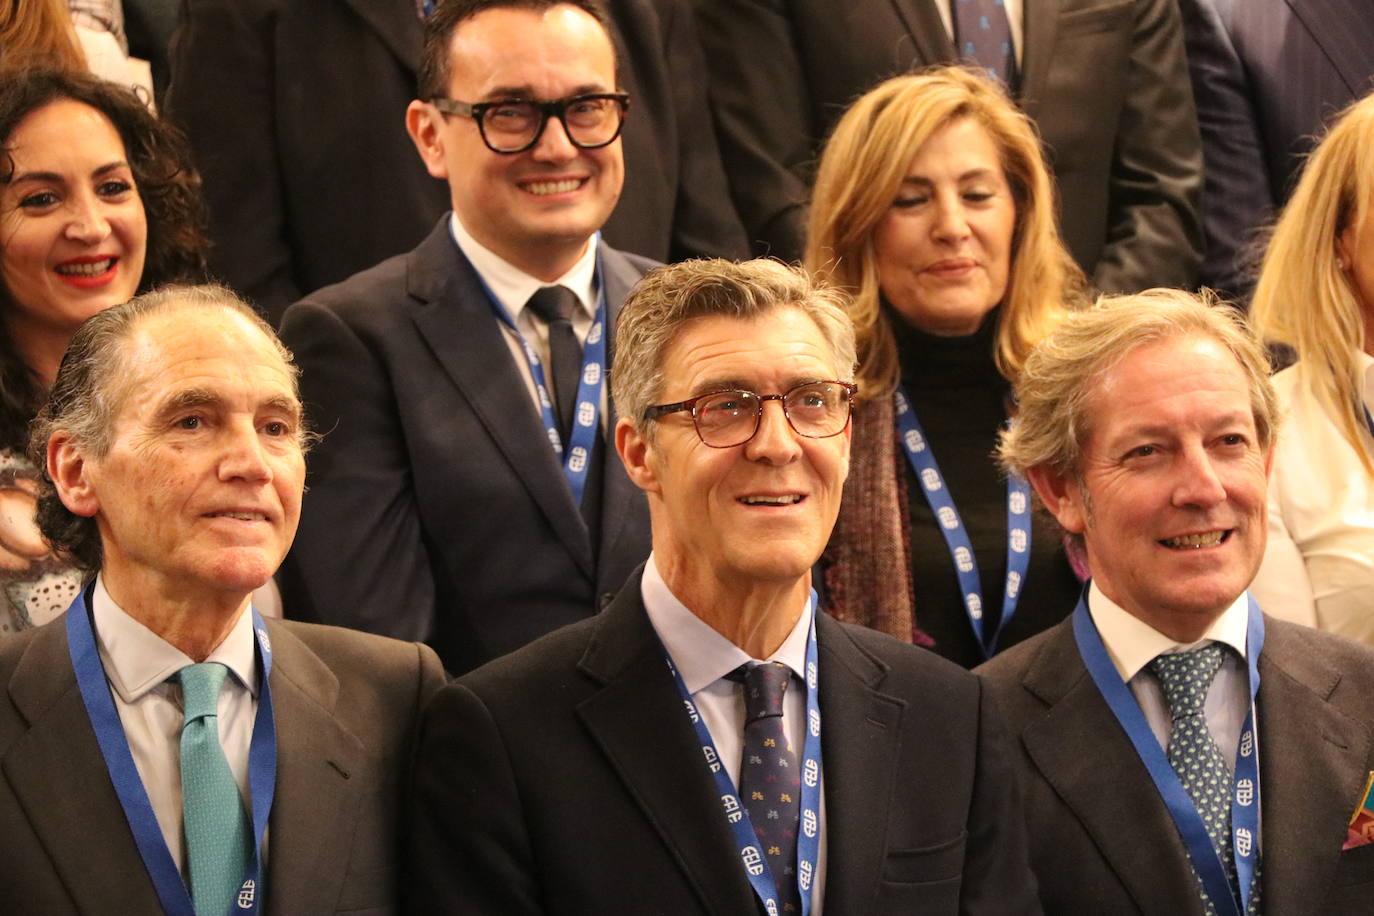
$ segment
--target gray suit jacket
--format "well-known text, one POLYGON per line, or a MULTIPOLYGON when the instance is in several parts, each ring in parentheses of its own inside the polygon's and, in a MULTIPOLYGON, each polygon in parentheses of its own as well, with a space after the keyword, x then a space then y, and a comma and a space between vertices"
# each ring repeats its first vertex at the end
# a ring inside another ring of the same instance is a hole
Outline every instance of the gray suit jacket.
MULTIPOLYGON (((978 669, 1009 720, 1017 744, 1016 765, 1023 785, 1033 865, 1046 913, 1203 914, 1197 887, 1177 830, 1142 763, 1085 669, 1072 634, 1072 619, 1004 653, 978 669)), ((1259 665, 1261 683, 1257 700, 1262 802, 1262 884, 1264 912, 1277 915, 1367 912, 1374 885, 1374 845, 1342 852, 1347 822, 1360 803, 1365 780, 1374 766, 1374 651, 1339 637, 1266 617, 1266 637, 1259 665)))
MULTIPOLYGON (((395 911, 398 886, 397 844, 403 812, 403 790, 419 709, 444 680, 437 658, 427 648, 309 624, 267 620, 274 656, 271 683, 278 737, 276 794, 269 825, 266 912, 270 916, 333 912, 388 913, 395 911)), ((153 914, 162 912, 102 758, 71 665, 64 618, 0 642, 0 681, 7 690, 0 707, 0 834, 4 839, 0 876, 7 911, 49 914, 153 914)))
MULTIPOLYGON (((417 762, 415 827, 408 857, 417 869, 416 913, 518 914, 752 914, 758 910, 704 760, 642 603, 637 573, 607 610, 487 665, 441 691, 427 711, 417 762)), ((820 615, 817 629, 827 845, 825 908, 827 916, 886 914, 1017 914, 1037 911, 1003 732, 977 679, 924 649, 820 615)))
MULTIPOLYGON (((1082 268, 1106 291, 1132 291, 1155 285, 1188 285, 1193 281, 1203 242, 1197 209, 1202 165, 1176 0, 1024 0, 1023 64, 1017 100, 1039 127, 1062 202, 1061 228, 1067 246, 1082 268)), ((782 258, 800 256, 811 179, 822 142, 850 102, 884 79, 914 69, 956 60, 956 50, 933 0, 695 0, 703 44, 712 62, 712 99, 732 193, 752 239, 764 242, 782 258)))

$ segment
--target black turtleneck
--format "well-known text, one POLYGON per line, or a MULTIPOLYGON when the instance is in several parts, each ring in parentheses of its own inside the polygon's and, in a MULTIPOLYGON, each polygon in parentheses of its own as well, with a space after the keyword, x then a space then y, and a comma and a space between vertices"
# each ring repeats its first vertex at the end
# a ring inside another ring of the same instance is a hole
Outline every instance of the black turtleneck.
MULTIPOLYGON (((993 310, 976 333, 967 337, 936 337, 914 328, 888 309, 900 358, 902 380, 973 546, 982 585, 983 604, 989 626, 1000 620, 1006 573, 1006 483, 992 456, 1000 429, 1007 416, 1011 387, 997 370, 993 356, 998 312, 993 310)), ((936 652, 968 668, 984 661, 963 605, 957 576, 949 550, 905 452, 898 456, 905 473, 911 523, 910 548, 917 625, 936 642, 936 652)), ((1030 564, 1014 617, 997 641, 999 651, 1042 631, 1067 616, 1076 603, 1080 586, 1064 554, 1059 529, 1037 513, 1033 521, 1030 564)))

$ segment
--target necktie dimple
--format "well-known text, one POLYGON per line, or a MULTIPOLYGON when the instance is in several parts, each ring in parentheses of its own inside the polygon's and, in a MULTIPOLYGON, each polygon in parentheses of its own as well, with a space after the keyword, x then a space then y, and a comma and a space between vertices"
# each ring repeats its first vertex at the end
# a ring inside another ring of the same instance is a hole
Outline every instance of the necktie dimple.
MULTIPOLYGON (((1150 662, 1150 668, 1158 679, 1170 711, 1172 726, 1167 753, 1168 759, 1203 820, 1209 837, 1221 860, 1233 889, 1238 885, 1232 845, 1231 814, 1232 774, 1230 766, 1214 739, 1206 721, 1204 705, 1207 694, 1224 658, 1225 648, 1221 643, 1214 642, 1190 652, 1160 655, 1150 662)), ((1247 908, 1250 913, 1258 912, 1260 881, 1257 867, 1247 908)), ((1215 906, 1203 891, 1203 898, 1208 914, 1216 913, 1215 906)))
POLYGON ((752 825, 762 847, 776 885, 780 912, 800 912, 795 862, 800 803, 800 779, 795 754, 786 737, 783 726, 783 701, 792 673, 786 665, 775 663, 749 663, 731 673, 731 680, 743 680, 746 709, 743 755, 740 770, 740 793, 752 825))
POLYGON ((986 69, 991 77, 1004 83, 1009 89, 1015 86, 1017 77, 1016 64, 1009 21, 1003 0, 951 0, 956 49, 960 58, 974 62, 986 69))
POLYGON ((186 666, 175 674, 182 687, 184 719, 181 735, 180 754, 183 801, 183 817, 192 900, 198 916, 222 916, 229 911, 244 879, 252 845, 251 831, 239 790, 219 740, 217 709, 219 692, 228 670, 222 663, 203 663, 186 666))
POLYGON ((550 394, 554 399, 560 437, 565 451, 568 447, 582 369, 582 347, 572 327, 571 318, 578 303, 576 296, 567 286, 543 286, 530 297, 527 305, 549 328, 549 370, 546 374, 546 383, 551 384, 550 394))

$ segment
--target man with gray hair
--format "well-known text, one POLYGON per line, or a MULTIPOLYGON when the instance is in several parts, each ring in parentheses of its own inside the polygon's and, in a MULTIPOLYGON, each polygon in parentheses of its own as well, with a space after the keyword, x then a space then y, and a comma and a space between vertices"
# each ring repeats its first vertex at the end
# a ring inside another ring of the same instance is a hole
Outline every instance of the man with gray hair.
POLYGON ((96 314, 76 332, 31 435, 30 456, 45 473, 38 523, 55 550, 91 576, 64 617, 0 644, 0 679, 9 702, 0 703, 0 832, 0 888, 25 913, 324 913, 397 908, 400 798, 419 710, 444 679, 437 658, 429 648, 333 628, 264 619, 250 606, 250 594, 274 573, 296 530, 304 475, 305 427, 289 354, 251 308, 220 287, 169 287, 96 314))
POLYGON ((1350 913, 1366 909, 1374 867, 1373 799, 1374 652, 1348 641, 1267 616, 1245 592, 1264 554, 1266 489, 1276 428, 1276 408, 1263 353, 1236 313, 1179 290, 1154 290, 1133 296, 1102 299, 1094 309, 1072 315, 1030 355, 1016 387, 1018 415, 999 448, 1005 468, 1027 476, 1047 509, 1085 549, 1094 578, 1071 618, 978 668, 1012 722, 1035 869, 1046 913, 1350 913))
POLYGON ((814 285, 804 272, 775 262, 694 261, 651 271, 626 300, 616 331, 616 448, 629 476, 648 495, 653 553, 606 610, 470 673, 439 693, 426 715, 417 765, 413 859, 421 911, 489 914, 658 912, 663 913, 1035 913, 1034 894, 1005 741, 976 678, 928 652, 819 614, 809 572, 831 533, 848 467, 855 342, 840 292, 814 285))

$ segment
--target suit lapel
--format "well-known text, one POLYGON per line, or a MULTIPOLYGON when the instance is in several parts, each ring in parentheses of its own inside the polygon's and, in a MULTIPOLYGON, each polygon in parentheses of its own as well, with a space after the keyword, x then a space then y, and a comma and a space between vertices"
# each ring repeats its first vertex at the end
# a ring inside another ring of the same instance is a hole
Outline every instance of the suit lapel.
POLYGON ((1306 912, 1325 897, 1335 875, 1346 824, 1361 796, 1371 751, 1371 737, 1368 725, 1347 717, 1328 702, 1342 675, 1324 666, 1321 659, 1302 651, 1291 651, 1284 627, 1267 619, 1266 643, 1261 657, 1258 705, 1262 796, 1262 872, 1264 909, 1273 913, 1306 912))
POLYGON ((1026 671, 1022 685, 1048 706, 1044 714, 1030 723, 1019 736, 1035 768, 1075 815, 1102 855, 1106 865, 1146 913, 1196 913, 1200 901, 1187 857, 1175 826, 1148 773, 1085 668, 1075 642, 1069 620, 1056 627, 1026 671), (1145 843, 1140 837, 1158 838, 1145 843))
MULTIPOLYGON (((419 332, 534 499, 584 574, 595 581, 590 535, 551 448, 547 446, 547 434, 528 397, 526 385, 513 360, 478 276, 451 238, 447 216, 408 258, 408 293, 419 302, 413 317, 419 332)), ((454 443, 454 461, 462 459, 462 443, 454 443)))
POLYGON ((1031 117, 1035 117, 1039 102, 1044 96, 1044 90, 1053 59, 1062 0, 1025 0, 1023 11, 1023 28, 1020 87, 1017 94, 1023 107, 1031 117))
POLYGON ((344 0, 345 4, 377 33, 396 57, 413 73, 418 71, 420 54, 423 41, 423 27, 412 2, 393 2, 381 3, 374 0, 344 0))
POLYGON ((1354 97, 1360 97, 1368 91, 1374 71, 1374 16, 1370 12, 1368 0, 1287 0, 1288 5, 1332 63, 1354 97))
POLYGON ((64 622, 60 619, 37 632, 10 680, 9 692, 14 705, 29 724, 29 730, 4 753, 3 773, 52 863, 53 868, 81 912, 158 912, 160 905, 111 782, 72 670, 64 622))
POLYGON ((341 726, 333 714, 339 684, 333 672, 303 643, 277 621, 267 621, 274 657, 271 683, 278 743, 276 794, 269 826, 267 896, 269 913, 279 916, 308 912, 332 912, 337 904, 345 871, 336 864, 347 859, 357 811, 356 787, 369 784, 368 774, 362 773, 368 755, 358 738, 341 726))
POLYGON ((877 690, 887 670, 885 665, 861 651, 839 624, 822 613, 817 618, 820 699, 827 849, 825 910, 832 915, 873 913, 885 851, 882 830, 874 829, 891 819, 886 807, 898 794, 893 783, 896 773, 903 702, 877 690))
POLYGON ((598 620, 598 627, 579 666, 582 671, 605 686, 578 706, 579 716, 701 900, 705 911, 722 914, 751 913, 756 909, 755 897, 744 876, 718 799, 708 776, 701 752, 663 658, 661 648, 644 611, 639 589, 640 573, 636 572, 598 620))
POLYGON ((891 0, 897 14, 905 25, 910 38, 918 52, 919 60, 913 62, 913 66, 926 66, 953 60, 956 56, 956 50, 935 4, 948 0, 891 0))
MULTIPOLYGON (((617 413, 607 384, 607 408, 604 427, 603 470, 603 493, 600 514, 600 541, 597 557, 615 556, 615 546, 628 521, 634 514, 633 501, 644 502, 644 494, 631 483, 617 454, 614 435, 617 413)), ((615 366, 613 343, 619 312, 632 287, 643 274, 623 254, 603 244, 603 280, 606 296, 607 369, 615 366)))

